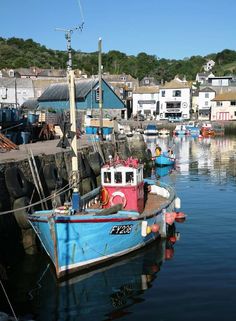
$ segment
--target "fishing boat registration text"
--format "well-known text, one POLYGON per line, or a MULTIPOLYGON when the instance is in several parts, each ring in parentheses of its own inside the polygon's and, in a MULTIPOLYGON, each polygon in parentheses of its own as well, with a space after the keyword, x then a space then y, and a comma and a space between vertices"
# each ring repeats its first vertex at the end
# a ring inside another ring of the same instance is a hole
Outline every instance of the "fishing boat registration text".
POLYGON ((130 234, 130 233, 132 229, 132 224, 128 225, 117 225, 113 226, 110 232, 110 234, 130 234))

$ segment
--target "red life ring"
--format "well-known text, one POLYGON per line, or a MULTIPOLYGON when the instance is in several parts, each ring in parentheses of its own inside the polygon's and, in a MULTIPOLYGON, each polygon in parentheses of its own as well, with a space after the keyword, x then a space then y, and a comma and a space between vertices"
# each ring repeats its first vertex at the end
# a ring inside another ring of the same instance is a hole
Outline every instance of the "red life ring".
POLYGON ((126 197, 125 197, 124 193, 120 191, 115 191, 117 192, 113 192, 110 200, 111 206, 112 206, 118 203, 115 203, 113 202, 114 198, 118 196, 121 198, 123 207, 124 209, 127 203, 126 197))

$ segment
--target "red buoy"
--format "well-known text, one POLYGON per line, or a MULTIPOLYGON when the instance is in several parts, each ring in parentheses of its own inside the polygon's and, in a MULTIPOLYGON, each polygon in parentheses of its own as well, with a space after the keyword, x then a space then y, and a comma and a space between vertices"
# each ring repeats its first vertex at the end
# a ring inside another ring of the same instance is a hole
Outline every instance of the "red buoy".
POLYGON ((182 219, 187 217, 186 216, 183 212, 176 212, 176 217, 174 218, 178 219, 182 219))
POLYGON ((165 252, 165 259, 168 260, 172 259, 174 255, 174 249, 172 248, 168 249, 166 249, 165 252))
POLYGON ((160 226, 157 224, 153 224, 151 227, 151 229, 153 233, 157 233, 160 229, 160 226))
POLYGON ((170 242, 174 244, 176 241, 177 240, 175 236, 172 236, 169 238, 170 242))

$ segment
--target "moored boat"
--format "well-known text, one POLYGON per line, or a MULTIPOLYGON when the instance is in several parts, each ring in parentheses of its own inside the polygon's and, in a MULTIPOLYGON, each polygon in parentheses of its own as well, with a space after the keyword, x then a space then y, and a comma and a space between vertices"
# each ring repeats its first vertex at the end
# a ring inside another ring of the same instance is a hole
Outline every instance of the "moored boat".
POLYGON ((194 123, 196 122, 190 121, 186 126, 186 128, 191 136, 198 137, 200 134, 200 128, 199 128, 198 124, 194 123))
POLYGON ((158 133, 159 137, 168 137, 170 134, 170 130, 166 129, 167 128, 163 128, 159 130, 158 133))
POLYGON ((213 128, 211 123, 204 123, 202 126, 200 132, 201 130, 201 135, 204 137, 213 137, 215 136, 215 132, 213 128))
POLYGON ((188 135, 189 133, 188 128, 187 130, 186 125, 176 125, 175 129, 173 131, 173 135, 188 135))
POLYGON ((157 186, 153 180, 144 181, 143 176, 143 166, 135 159, 130 158, 125 161, 118 159, 112 160, 101 168, 102 189, 99 188, 81 197, 77 205, 78 209, 72 204, 49 210, 37 211, 27 217, 55 267, 57 276, 58 277, 101 263, 126 254, 144 246, 158 238, 166 237, 167 226, 163 210, 172 211, 175 205, 175 192, 169 186, 157 186))
POLYGON ((167 166, 174 165, 175 163, 175 158, 173 157, 169 157, 167 154, 163 153, 162 154, 156 157, 155 160, 155 164, 159 166, 167 166))
POLYGON ((148 124, 145 130, 144 131, 144 135, 149 136, 157 136, 158 134, 158 130, 156 125, 154 124, 148 124))

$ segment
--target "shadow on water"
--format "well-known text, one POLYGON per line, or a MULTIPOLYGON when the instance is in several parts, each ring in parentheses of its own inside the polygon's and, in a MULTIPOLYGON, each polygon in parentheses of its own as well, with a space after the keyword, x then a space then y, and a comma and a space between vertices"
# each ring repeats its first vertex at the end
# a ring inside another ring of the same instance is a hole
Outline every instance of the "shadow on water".
MULTIPOLYGON (((43 321, 48 320, 52 321, 61 320, 73 321, 92 320, 111 320, 122 317, 131 313, 129 309, 132 306, 145 301, 144 292, 151 288, 156 279, 164 261, 172 259, 174 252, 174 244, 178 234, 175 230, 175 225, 173 224, 170 230, 167 240, 158 240, 143 249, 116 261, 108 265, 107 264, 88 272, 60 282, 56 280, 54 272, 44 255, 31 256, 27 256, 20 266, 16 270, 9 271, 8 280, 4 279, 4 285, 16 314, 20 320, 36 320, 43 321)), ((10 309, 7 301, 1 293, 0 310, 10 315, 10 309)))

